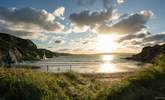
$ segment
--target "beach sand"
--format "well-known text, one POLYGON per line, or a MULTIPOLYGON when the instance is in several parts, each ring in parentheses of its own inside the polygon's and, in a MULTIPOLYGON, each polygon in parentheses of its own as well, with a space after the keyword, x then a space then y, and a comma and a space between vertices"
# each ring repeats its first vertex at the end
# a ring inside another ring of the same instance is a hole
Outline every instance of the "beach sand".
POLYGON ((111 83, 118 81, 120 81, 125 78, 134 74, 136 72, 134 71, 128 71, 130 72, 125 72, 111 73, 89 73, 87 74, 83 73, 82 75, 86 77, 95 79, 106 82, 111 83))

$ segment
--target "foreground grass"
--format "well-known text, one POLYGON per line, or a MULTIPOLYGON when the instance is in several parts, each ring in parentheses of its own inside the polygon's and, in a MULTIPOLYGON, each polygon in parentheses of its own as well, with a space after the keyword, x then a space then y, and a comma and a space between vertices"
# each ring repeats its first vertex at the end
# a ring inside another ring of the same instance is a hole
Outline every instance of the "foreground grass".
POLYGON ((88 78, 76 73, 74 73, 54 74, 48 73, 34 72, 30 70, 26 69, 15 69, 9 68, 11 69, 0 68, 0 100, 165 100, 165 56, 159 56, 161 57, 157 58, 153 65, 147 69, 142 70, 127 78, 113 85, 112 84, 107 86, 107 83, 105 83, 88 78))
POLYGON ((0 100, 67 100, 71 99, 80 100, 91 100, 96 99, 96 98, 98 94, 103 88, 101 85, 101 82, 96 81, 92 79, 85 78, 75 73, 55 74, 50 74, 38 72, 34 72, 30 70, 20 69, 10 69, 0 68, 0 100))
POLYGON ((162 57, 157 58, 153 65, 147 69, 145 69, 141 71, 136 73, 135 75, 128 78, 124 80, 119 83, 109 87, 109 88, 101 92, 99 96, 96 98, 103 100, 165 100, 165 56, 160 56, 162 57))

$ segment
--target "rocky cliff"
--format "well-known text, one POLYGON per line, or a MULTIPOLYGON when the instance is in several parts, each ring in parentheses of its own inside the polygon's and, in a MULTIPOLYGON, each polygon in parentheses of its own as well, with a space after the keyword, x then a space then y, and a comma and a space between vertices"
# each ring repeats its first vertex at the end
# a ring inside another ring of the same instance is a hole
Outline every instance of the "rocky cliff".
POLYGON ((161 45, 157 45, 150 47, 152 46, 144 47, 140 53, 132 56, 133 57, 127 58, 130 59, 144 62, 150 62, 156 57, 161 54, 164 54, 165 56, 165 44, 161 45))
POLYGON ((42 57, 44 53, 48 56, 46 57, 52 57, 57 55, 57 54, 48 50, 44 49, 37 49, 37 47, 32 41, 27 39, 23 39, 10 35, 4 33, 0 33, 0 64, 13 63, 20 62, 24 60, 34 60, 42 58, 42 57))

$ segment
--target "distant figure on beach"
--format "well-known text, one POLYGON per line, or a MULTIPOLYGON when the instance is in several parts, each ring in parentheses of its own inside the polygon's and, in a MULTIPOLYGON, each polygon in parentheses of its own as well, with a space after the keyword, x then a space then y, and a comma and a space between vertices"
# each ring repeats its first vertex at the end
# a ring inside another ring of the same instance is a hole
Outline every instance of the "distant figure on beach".
POLYGON ((57 71, 60 71, 60 67, 59 68, 58 66, 57 71))
POLYGON ((70 71, 71 73, 71 69, 72 65, 70 65, 70 71))
POLYGON ((47 73, 49 70, 49 66, 47 64, 46 68, 47 66, 47 73))

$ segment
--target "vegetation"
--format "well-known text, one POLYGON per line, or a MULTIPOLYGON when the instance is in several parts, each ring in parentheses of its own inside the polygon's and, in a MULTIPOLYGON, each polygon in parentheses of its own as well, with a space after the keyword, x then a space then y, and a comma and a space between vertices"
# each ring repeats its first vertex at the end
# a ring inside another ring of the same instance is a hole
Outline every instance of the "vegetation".
POLYGON ((48 73, 34 72, 30 70, 20 69, 13 69, 15 68, 8 69, 4 68, 0 68, 0 100, 70 100, 68 99, 74 100, 72 99, 79 100, 94 100, 97 95, 103 88, 101 85, 101 82, 96 81, 96 80, 85 78, 78 74, 72 72, 68 73, 60 74, 54 74, 48 73))
POLYGON ((129 57, 126 59, 130 59, 143 62, 152 62, 154 59, 155 58, 159 55, 164 54, 165 56, 165 44, 161 44, 163 45, 157 45, 144 47, 141 52, 137 54, 132 56, 133 57, 129 57))
POLYGON ((101 82, 94 79, 91 79, 82 75, 73 72, 57 74, 49 73, 35 72, 28 69, 12 68, 9 69, 0 67, 0 100, 165 100, 165 56, 161 55, 161 56, 157 57, 154 62, 153 65, 148 68, 140 70, 139 72, 135 73, 135 75, 129 77, 117 83, 109 85, 106 83, 101 82))
POLYGON ((5 33, 0 33, 0 64, 9 64, 18 62, 22 62, 24 60, 38 60, 42 59, 44 54, 45 54, 47 58, 51 58, 55 56, 68 55, 70 54, 63 53, 59 53, 50 51, 50 50, 36 48, 38 47, 30 40, 26 39, 22 39, 5 33))
POLYGON ((124 80, 119 83, 114 85, 103 91, 102 91, 98 97, 99 99, 104 100, 165 100, 165 56, 162 56, 162 55, 158 57, 152 66, 148 68, 136 73, 135 75, 128 78, 124 80))

